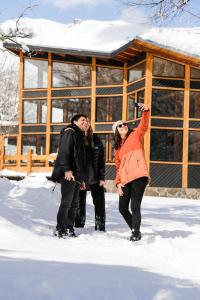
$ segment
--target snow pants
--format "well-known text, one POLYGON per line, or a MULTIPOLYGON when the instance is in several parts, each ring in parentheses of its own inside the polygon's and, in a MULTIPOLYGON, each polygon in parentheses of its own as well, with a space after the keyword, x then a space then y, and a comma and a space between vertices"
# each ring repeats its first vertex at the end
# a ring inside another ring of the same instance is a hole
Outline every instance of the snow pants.
MULTIPOLYGON (((95 221, 98 217, 99 218, 101 223, 105 225, 105 220, 106 216, 105 211, 105 195, 104 188, 103 186, 99 186, 99 183, 95 183, 97 184, 93 184, 89 185, 89 189, 90 188, 94 206, 95 214, 95 221)), ((86 218, 86 199, 87 191, 85 190, 80 190, 79 197, 79 207, 75 221, 75 227, 84 227, 86 218)))
POLYGON ((74 224, 77 211, 79 204, 79 196, 80 184, 75 181, 68 181, 65 179, 61 179, 61 201, 57 216, 57 229, 61 231, 61 232, 65 232, 67 228, 68 229, 73 229, 74 224))
POLYGON ((141 219, 141 204, 143 196, 146 186, 148 182, 148 177, 142 177, 128 183, 122 188, 123 192, 123 195, 119 197, 119 211, 123 217, 130 228, 130 229, 135 231, 138 232, 140 231, 141 219), (130 206, 131 211, 130 213, 129 207, 130 206))

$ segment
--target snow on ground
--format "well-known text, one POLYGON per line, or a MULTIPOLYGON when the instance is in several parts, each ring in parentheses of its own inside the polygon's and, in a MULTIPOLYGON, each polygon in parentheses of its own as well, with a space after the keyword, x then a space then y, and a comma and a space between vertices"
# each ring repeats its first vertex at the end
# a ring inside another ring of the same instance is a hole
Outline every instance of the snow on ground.
POLYGON ((143 219, 142 224, 143 237, 141 241, 133 243, 128 240, 130 233, 118 211, 118 198, 116 194, 106 193, 107 233, 94 232, 94 217, 93 206, 90 194, 88 192, 87 207, 87 222, 85 228, 77 230, 78 238, 63 240, 52 236, 52 231, 56 223, 56 217, 60 196, 60 188, 58 184, 53 193, 52 191, 54 184, 46 179, 43 175, 38 176, 29 176, 20 181, 10 181, 5 178, 0 178, 0 300, 7 300, 39 300, 82 300, 108 300, 112 299, 119 300, 126 299, 151 300, 200 299, 200 265, 199 261, 200 245, 200 202, 195 200, 145 197, 142 206, 143 219))

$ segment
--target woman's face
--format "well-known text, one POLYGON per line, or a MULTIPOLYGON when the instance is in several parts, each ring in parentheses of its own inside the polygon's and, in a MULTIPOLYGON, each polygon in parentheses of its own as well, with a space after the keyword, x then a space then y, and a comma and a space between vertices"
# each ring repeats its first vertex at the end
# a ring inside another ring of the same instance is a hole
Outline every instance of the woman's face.
POLYGON ((117 129, 119 133, 122 138, 125 137, 128 131, 128 128, 127 123, 123 122, 119 124, 118 123, 117 129))
POLYGON ((87 117, 86 120, 86 133, 90 127, 91 124, 89 119, 87 117))

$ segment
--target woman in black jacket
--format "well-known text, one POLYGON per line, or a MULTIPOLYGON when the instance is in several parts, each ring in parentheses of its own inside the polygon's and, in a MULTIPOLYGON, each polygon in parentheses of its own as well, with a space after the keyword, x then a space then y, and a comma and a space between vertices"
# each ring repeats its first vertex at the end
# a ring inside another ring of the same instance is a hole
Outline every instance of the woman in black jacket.
MULTIPOLYGON (((104 191, 105 181, 105 167, 104 148, 102 143, 99 137, 95 133, 94 135, 88 118, 87 121, 87 127, 85 133, 85 140, 86 162, 87 167, 86 170, 86 184, 87 188, 91 191, 91 195, 92 195, 95 213, 95 230, 105 231, 105 195, 104 191)), ((79 197, 79 207, 75 221, 75 227, 84 227, 86 218, 86 196, 87 190, 80 190, 79 197)))

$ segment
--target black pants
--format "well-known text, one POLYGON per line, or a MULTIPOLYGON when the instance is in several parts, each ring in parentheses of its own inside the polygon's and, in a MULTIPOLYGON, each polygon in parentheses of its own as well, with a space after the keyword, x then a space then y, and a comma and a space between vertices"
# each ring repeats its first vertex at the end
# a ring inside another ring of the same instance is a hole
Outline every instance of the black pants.
MULTIPOLYGON (((99 218, 101 223, 104 224, 105 224, 105 197, 104 188, 103 186, 99 186, 99 183, 95 184, 89 185, 90 188, 93 201, 95 213, 95 220, 98 216, 99 218)), ((86 215, 86 197, 87 191, 85 190, 80 190, 79 197, 79 209, 78 209, 76 218, 75 222, 75 226, 78 227, 82 227, 85 225, 86 215)))
POLYGON ((141 177, 127 184, 122 188, 123 192, 123 196, 120 196, 119 201, 119 210, 121 214, 132 231, 133 228, 135 232, 139 232, 140 231, 141 219, 141 213, 140 209, 143 196, 145 188, 148 182, 148 178, 146 177, 141 177), (129 204, 131 209, 132 214, 130 213, 129 208, 129 204))
POLYGON ((79 203, 79 192, 80 186, 77 182, 69 181, 65 180, 67 179, 62 179, 61 182, 61 203, 58 211, 57 218, 57 229, 64 233, 67 228, 72 229, 73 229, 74 224, 77 210, 79 203))

